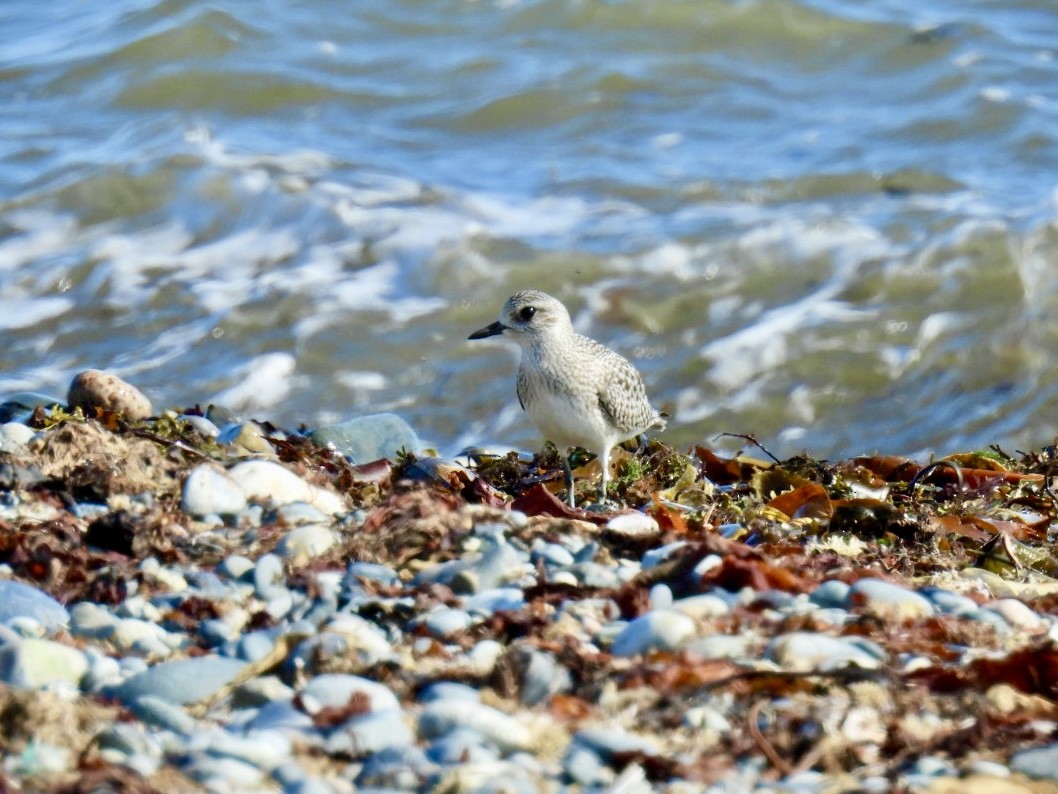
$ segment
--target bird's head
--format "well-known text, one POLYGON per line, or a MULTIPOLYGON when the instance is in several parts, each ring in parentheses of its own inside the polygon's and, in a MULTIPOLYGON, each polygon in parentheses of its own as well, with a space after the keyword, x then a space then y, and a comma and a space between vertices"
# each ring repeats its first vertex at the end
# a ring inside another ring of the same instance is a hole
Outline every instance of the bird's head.
POLYGON ((523 290, 510 297, 503 306, 497 321, 471 334, 468 338, 474 340, 507 333, 524 346, 531 345, 534 341, 544 338, 553 333, 572 330, 572 323, 568 312, 562 303, 548 294, 534 290, 523 290))

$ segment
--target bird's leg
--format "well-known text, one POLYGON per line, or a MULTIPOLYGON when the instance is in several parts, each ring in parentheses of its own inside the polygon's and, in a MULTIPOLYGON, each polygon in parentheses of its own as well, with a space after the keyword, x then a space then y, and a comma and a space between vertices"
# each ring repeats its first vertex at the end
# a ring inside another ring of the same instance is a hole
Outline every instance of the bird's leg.
POLYGON ((647 448, 649 441, 646 432, 638 434, 637 439, 637 454, 641 456, 644 454, 647 448))
POLYGON ((571 450, 566 450, 566 454, 562 455, 562 459, 564 470, 565 483, 567 490, 567 500, 570 507, 575 509, 576 505, 575 502, 574 481, 570 459, 571 450))
POLYGON ((609 458, 610 450, 607 448, 603 448, 598 457, 601 468, 601 479, 599 497, 599 504, 605 506, 607 503, 607 487, 609 476, 609 458))

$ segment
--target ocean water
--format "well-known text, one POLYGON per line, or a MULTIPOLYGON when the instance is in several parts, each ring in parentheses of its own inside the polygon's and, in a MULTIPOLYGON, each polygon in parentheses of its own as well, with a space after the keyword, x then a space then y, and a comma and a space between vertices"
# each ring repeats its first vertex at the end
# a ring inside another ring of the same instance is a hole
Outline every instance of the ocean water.
POLYGON ((1011 451, 1049 443, 1058 435, 1058 227, 1058 9, 1044 0, 876 0, 395 0, 242 2, 193 0, 34 3, 5 0, 0 9, 0 395, 27 388, 62 395, 72 374, 86 367, 106 368, 134 382, 161 407, 213 402, 290 427, 393 409, 447 453, 474 442, 536 448, 540 440, 514 398, 515 347, 466 341, 467 333, 492 321, 506 295, 525 286, 544 288, 568 303, 577 326, 638 362, 654 401, 672 416, 666 441, 731 449, 741 443, 719 433, 753 433, 776 454, 945 453, 996 443, 1011 451))

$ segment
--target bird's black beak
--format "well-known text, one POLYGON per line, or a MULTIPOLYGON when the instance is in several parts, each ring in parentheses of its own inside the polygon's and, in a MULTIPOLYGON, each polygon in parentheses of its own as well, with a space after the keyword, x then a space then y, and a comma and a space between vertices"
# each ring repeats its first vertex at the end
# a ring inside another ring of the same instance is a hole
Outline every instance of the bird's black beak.
POLYGON ((500 322, 496 321, 489 325, 472 333, 468 338, 470 340, 476 340, 502 334, 507 327, 500 322))

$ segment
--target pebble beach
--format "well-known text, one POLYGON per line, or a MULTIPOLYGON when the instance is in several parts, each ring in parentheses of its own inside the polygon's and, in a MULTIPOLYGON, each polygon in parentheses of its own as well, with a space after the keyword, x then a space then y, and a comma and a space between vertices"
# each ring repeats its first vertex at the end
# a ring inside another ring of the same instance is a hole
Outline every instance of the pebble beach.
MULTIPOLYGON (((594 512, 563 505, 557 457, 478 450, 448 461, 423 448, 414 429, 394 414, 367 415, 329 426, 289 431, 212 406, 157 411, 136 387, 103 371, 78 374, 67 396, 19 393, 0 402, 0 732, 2 789, 9 791, 408 792, 1046 792, 1058 787, 1058 650, 1058 568, 1048 546, 1056 510, 1048 485, 1053 460, 1048 449, 1014 460, 976 452, 930 466, 896 458, 774 461, 750 443, 741 456, 719 457, 704 447, 676 450, 655 439, 643 452, 616 451, 614 511, 594 512)), ((576 472, 585 497, 593 489, 591 462, 576 472)))

